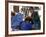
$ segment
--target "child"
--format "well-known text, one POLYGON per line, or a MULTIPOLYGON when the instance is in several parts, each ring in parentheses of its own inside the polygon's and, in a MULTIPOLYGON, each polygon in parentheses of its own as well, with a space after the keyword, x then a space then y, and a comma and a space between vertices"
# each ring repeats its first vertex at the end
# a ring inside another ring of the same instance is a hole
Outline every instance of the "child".
POLYGON ((30 17, 26 17, 25 21, 22 21, 20 24, 21 30, 32 30, 33 22, 31 18, 30 17))

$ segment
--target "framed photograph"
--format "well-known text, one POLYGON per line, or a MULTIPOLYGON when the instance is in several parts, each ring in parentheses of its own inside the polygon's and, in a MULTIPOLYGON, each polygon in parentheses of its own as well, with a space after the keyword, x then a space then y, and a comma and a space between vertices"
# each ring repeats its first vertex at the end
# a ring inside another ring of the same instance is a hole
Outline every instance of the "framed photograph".
POLYGON ((6 7, 5 18, 6 16, 5 22, 6 26, 5 24, 6 28, 6 35, 14 36, 23 35, 31 35, 44 34, 45 32, 45 27, 44 29, 45 25, 45 3, 43 2, 28 2, 20 1, 22 2, 18 1, 9 1, 6 3, 6 7))

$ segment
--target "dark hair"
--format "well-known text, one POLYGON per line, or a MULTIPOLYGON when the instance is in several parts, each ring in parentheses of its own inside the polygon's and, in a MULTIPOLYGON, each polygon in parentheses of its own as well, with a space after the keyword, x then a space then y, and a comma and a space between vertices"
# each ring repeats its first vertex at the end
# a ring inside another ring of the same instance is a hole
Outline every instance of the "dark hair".
POLYGON ((11 16, 15 16, 15 13, 11 12, 11 16))
POLYGON ((30 20, 33 25, 34 23, 31 17, 26 17, 25 21, 29 21, 30 23, 30 20))
POLYGON ((31 21, 32 19, 32 18, 28 16, 28 17, 25 18, 25 21, 31 21))
POLYGON ((34 10, 34 8, 32 7, 30 7, 29 10, 34 10))

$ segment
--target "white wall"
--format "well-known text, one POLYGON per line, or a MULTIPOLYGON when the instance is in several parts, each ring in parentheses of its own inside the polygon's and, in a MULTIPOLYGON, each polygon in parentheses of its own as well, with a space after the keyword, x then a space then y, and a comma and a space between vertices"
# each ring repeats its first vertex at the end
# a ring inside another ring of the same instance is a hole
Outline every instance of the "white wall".
MULTIPOLYGON (((0 0, 0 37, 5 37, 5 0, 0 0)), ((46 37, 46 29, 45 29, 45 34, 44 35, 27 35, 27 36, 14 36, 14 37, 46 37)), ((40 2, 41 1, 41 2, 45 2, 46 3, 46 0, 21 0, 21 1, 30 1, 31 2, 31 1, 35 1, 36 3, 37 1, 40 2)), ((46 6, 45 9, 46 9, 46 6)), ((46 13, 45 13, 46 16, 46 13)), ((18 1, 18 0, 17 1, 18 1)), ((20 0, 19 0, 20 1, 20 0)), ((46 11, 45 11, 46 12, 46 11)), ((46 17, 45 17, 46 18, 46 17)), ((46 19, 45 20, 46 20, 46 19)), ((46 21, 45 21, 46 22, 46 21)), ((45 24, 46 24, 46 23, 45 24)), ((45 28, 46 28, 46 27, 45 28)))

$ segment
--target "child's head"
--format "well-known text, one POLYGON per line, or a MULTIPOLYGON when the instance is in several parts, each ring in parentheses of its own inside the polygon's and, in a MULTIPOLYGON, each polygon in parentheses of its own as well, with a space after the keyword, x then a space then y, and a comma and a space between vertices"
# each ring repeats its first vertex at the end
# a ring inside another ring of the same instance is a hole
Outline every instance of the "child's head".
POLYGON ((28 16, 29 17, 24 18, 26 19, 24 20, 29 22, 33 19, 32 18, 28 16))

